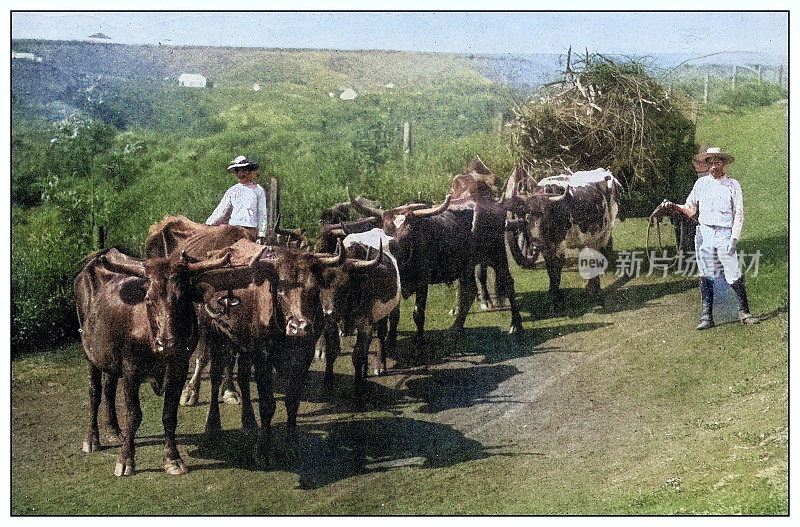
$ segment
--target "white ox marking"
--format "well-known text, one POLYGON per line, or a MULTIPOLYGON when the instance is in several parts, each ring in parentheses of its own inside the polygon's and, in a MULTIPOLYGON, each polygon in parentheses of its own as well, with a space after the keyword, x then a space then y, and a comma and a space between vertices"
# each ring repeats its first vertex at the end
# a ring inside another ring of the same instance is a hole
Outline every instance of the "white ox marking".
MULTIPOLYGON (((386 317, 399 305, 401 292, 400 285, 400 278, 398 265, 396 259, 389 249, 389 243, 395 239, 387 235, 381 228, 375 228, 365 232, 349 234, 344 238, 343 243, 344 247, 347 248, 354 243, 359 243, 378 250, 382 247, 384 254, 389 257, 393 265, 396 277, 396 293, 394 298, 385 303, 376 300, 373 304, 371 313, 373 322, 379 321, 386 317)), ((404 215, 398 217, 395 221, 400 218, 405 219, 404 215)))
MULTIPOLYGON (((574 221, 562 245, 567 248, 580 248, 587 247, 598 250, 606 246, 610 239, 618 214, 618 204, 616 200, 609 198, 604 215, 603 226, 597 233, 583 233, 574 221)), ((581 187, 599 183, 605 183, 609 192, 616 186, 622 186, 609 170, 598 168, 590 171, 580 171, 569 174, 562 174, 541 179, 536 186, 543 187, 550 185, 556 185, 566 190, 569 187, 581 187)))

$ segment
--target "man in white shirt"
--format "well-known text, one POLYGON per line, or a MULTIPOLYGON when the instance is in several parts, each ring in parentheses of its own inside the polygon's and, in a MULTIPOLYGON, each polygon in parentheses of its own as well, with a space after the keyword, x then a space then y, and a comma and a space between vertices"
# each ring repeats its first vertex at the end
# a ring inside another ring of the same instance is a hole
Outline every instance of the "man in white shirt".
POLYGON ((269 218, 266 192, 258 183, 258 174, 260 166, 244 156, 238 156, 229 165, 226 170, 236 175, 238 179, 238 183, 229 188, 223 196, 219 204, 206 221, 206 225, 221 225, 225 224, 242 226, 247 228, 256 239, 263 240, 267 233, 273 229, 275 225, 269 225, 269 218))
POLYGON ((709 174, 698 178, 684 205, 666 202, 663 208, 676 210, 692 218, 699 211, 698 224, 695 236, 695 247, 700 279, 700 288, 703 307, 697 330, 708 329, 715 326, 712 315, 713 305, 714 279, 721 272, 739 298, 739 320, 745 324, 755 324, 760 321, 750 313, 744 280, 735 248, 736 244, 741 238, 744 219, 743 196, 739 182, 727 176, 726 167, 735 160, 732 156, 722 152, 719 148, 711 147, 695 156, 695 166, 708 166, 709 174))

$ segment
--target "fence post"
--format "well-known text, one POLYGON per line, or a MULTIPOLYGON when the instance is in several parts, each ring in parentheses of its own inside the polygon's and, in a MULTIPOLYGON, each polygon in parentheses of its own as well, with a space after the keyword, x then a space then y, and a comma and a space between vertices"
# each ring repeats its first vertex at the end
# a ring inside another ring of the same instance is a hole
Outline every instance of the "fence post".
POLYGON ((737 84, 737 80, 738 66, 734 65, 733 67, 732 78, 732 88, 736 90, 737 84))
POLYGON ((99 250, 105 247, 105 243, 106 233, 104 226, 100 225, 94 224, 92 230, 92 240, 94 251, 99 250))
POLYGON ((710 78, 709 73, 705 73, 704 85, 703 100, 704 104, 708 104, 709 86, 709 82, 710 78))
POLYGON ((403 127, 403 161, 405 162, 410 155, 412 147, 411 142, 411 124, 409 121, 405 121, 403 127))
POLYGON ((778 85, 782 87, 783 83, 783 65, 781 64, 778 69, 778 76, 777 81, 778 85))

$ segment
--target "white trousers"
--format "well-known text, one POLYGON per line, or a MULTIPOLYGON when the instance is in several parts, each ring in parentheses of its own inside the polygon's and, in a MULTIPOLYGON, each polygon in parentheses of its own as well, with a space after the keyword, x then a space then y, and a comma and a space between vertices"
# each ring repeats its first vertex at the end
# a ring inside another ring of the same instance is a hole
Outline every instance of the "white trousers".
POLYGON ((737 253, 731 243, 731 228, 704 225, 700 224, 696 229, 695 240, 695 247, 699 273, 701 277, 713 279, 718 275, 723 274, 727 283, 732 284, 742 276, 737 253))

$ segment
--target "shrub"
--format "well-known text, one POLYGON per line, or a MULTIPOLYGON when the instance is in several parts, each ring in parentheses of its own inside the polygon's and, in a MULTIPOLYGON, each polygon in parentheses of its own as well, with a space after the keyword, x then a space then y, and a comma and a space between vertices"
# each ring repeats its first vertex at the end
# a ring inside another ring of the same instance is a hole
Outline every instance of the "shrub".
POLYGON ((766 106, 788 97, 788 91, 780 86, 774 84, 763 82, 747 82, 738 85, 736 88, 730 87, 725 89, 716 96, 715 102, 729 107, 733 109, 749 109, 766 106))

